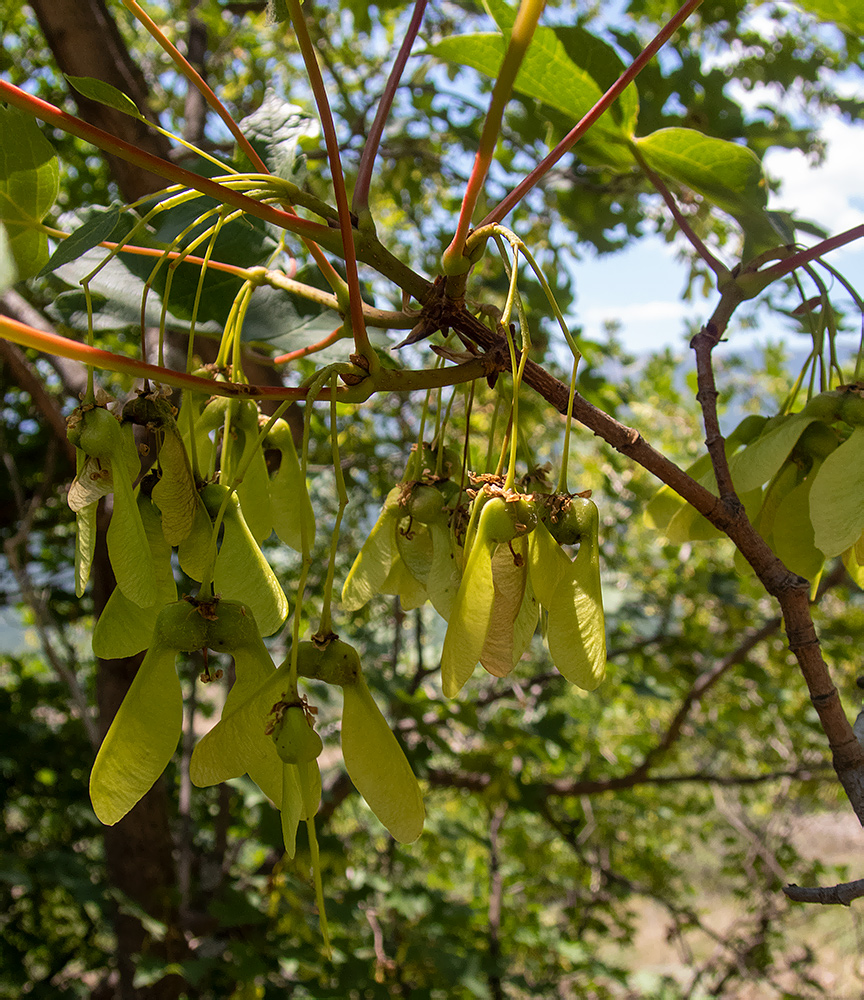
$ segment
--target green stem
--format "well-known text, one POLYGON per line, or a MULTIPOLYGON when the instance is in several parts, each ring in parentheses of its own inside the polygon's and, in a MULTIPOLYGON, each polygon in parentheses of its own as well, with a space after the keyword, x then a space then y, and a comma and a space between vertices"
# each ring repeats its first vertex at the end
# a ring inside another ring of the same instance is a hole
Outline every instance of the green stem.
POLYGON ((444 252, 442 259, 442 269, 445 275, 462 275, 470 269, 471 261, 465 256, 464 252, 474 210, 493 159, 505 107, 509 99, 520 67, 532 39, 545 5, 545 0, 521 0, 520 5, 492 94, 473 167, 463 198, 456 230, 452 242, 444 252))
MULTIPOLYGON (((310 815, 306 820, 310 848, 311 862, 320 927, 326 956, 330 957, 332 950, 327 919, 321 874, 320 855, 315 826, 314 815, 310 815)), ((300 765, 297 770, 304 810, 308 809, 307 804, 311 798, 311 790, 308 779, 308 774, 304 765, 300 765)))
POLYGON ((331 227, 271 207, 233 190, 226 185, 196 174, 142 150, 36 97, 0 79, 0 99, 49 124, 176 184, 199 192, 295 234, 314 240, 334 253, 342 254, 342 243, 340 233, 331 227))
POLYGON ((255 167, 263 174, 269 171, 226 108, 196 70, 175 47, 135 0, 121 0, 166 52, 184 76, 192 83, 222 120, 255 167))
POLYGON ((318 634, 323 638, 333 633, 331 613, 332 594, 341 524, 344 512, 349 500, 341 466, 341 460, 338 442, 338 430, 336 418, 336 399, 333 393, 336 380, 335 375, 331 382, 330 416, 331 447, 334 475, 337 489, 338 507, 335 523, 331 538, 330 555, 324 587, 324 593, 320 623, 318 634))
POLYGON ((480 222, 479 227, 502 220, 575 144, 611 106, 666 42, 700 5, 703 0, 689 0, 684 4, 616 81, 568 134, 522 181, 480 222))
POLYGON ((576 385, 576 378, 579 361, 578 356, 574 361, 572 368, 569 390, 567 415, 565 427, 565 434, 561 464, 556 492, 560 494, 568 493, 568 482, 569 448, 573 421, 571 417, 576 385))
POLYGON ((395 61, 387 80, 383 93, 377 107, 375 116, 364 145, 360 160, 352 198, 352 207, 355 213, 365 215, 369 209, 368 201, 372 174, 375 160, 386 122, 412 47, 420 28, 428 0, 415 0, 414 10, 395 61))

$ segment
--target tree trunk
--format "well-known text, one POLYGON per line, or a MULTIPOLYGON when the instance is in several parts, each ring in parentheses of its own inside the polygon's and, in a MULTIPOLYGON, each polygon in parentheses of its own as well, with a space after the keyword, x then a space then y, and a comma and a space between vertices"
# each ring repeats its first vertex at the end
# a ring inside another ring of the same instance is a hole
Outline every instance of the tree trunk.
MULTIPOLYGON (((115 21, 106 8, 104 0, 29 0, 59 68, 66 75, 96 77, 114 86, 132 99, 142 114, 152 122, 157 120, 148 105, 148 89, 142 72, 130 55, 115 21)), ((72 87, 71 92, 83 119, 140 148, 166 159, 170 152, 170 141, 139 120, 81 96, 72 87)), ((120 188, 124 199, 131 201, 165 186, 162 179, 116 157, 108 155, 110 169, 120 188)))

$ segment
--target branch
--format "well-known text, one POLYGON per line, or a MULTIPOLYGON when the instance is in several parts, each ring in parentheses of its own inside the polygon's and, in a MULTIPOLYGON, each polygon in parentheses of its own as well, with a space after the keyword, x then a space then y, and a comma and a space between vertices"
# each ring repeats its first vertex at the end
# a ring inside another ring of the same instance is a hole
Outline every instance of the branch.
MULTIPOLYGON (((530 799, 565 798, 593 795, 648 785, 659 787, 693 783, 726 787, 747 787, 785 779, 809 781, 829 773, 826 769, 800 767, 758 774, 719 774, 703 771, 666 775, 643 775, 634 770, 626 775, 603 779, 561 779, 551 782, 526 782, 520 786, 530 799)), ((464 789, 475 792, 485 792, 496 777, 486 772, 454 772, 441 768, 429 768, 423 776, 433 786, 464 789)))
POLYGON ((696 397, 702 408, 706 432, 706 440, 720 494, 718 502, 734 520, 726 532, 749 562, 768 593, 777 599, 782 612, 790 648, 798 663, 832 752, 834 768, 860 822, 864 825, 864 751, 854 734, 823 657, 811 613, 808 581, 791 572, 770 548, 748 519, 732 481, 716 409, 717 395, 712 362, 712 351, 720 339, 740 297, 733 286, 721 299, 711 319, 691 343, 696 355, 698 392, 696 397))
POLYGON ((860 879, 828 887, 801 887, 795 884, 789 885, 783 888, 783 892, 790 900, 798 902, 817 903, 824 905, 836 904, 849 906, 852 900, 864 897, 864 879, 860 879))
POLYGON ((688 0, 600 99, 565 137, 518 186, 505 197, 479 224, 477 228, 502 220, 522 199, 576 143, 614 102, 669 39, 699 6, 703 0, 688 0))
MULTIPOLYGON (((618 451, 637 463, 668 485, 716 527, 728 536, 753 568, 766 591, 778 601, 784 618, 790 649, 797 659, 831 749, 834 768, 859 819, 864 823, 864 751, 855 737, 821 654, 810 611, 808 582, 790 571, 776 556, 750 522, 738 498, 726 502, 703 487, 647 443, 638 431, 620 423, 576 393, 570 409, 569 387, 529 360, 522 379, 560 412, 578 420, 618 451)), ((452 327, 488 350, 503 350, 503 339, 462 308, 446 318, 452 327)), ((731 295, 723 297, 706 329, 716 342, 739 298, 733 286, 731 295)), ((718 481, 722 481, 722 466, 718 481)))
POLYGON ((740 664, 753 649, 765 639, 777 632, 782 623, 782 618, 778 616, 769 620, 758 629, 751 632, 735 650, 717 664, 699 675, 685 696, 678 710, 657 745, 647 753, 641 766, 636 770, 647 772, 654 764, 674 743, 680 735, 684 723, 691 710, 722 677, 734 666, 740 664))

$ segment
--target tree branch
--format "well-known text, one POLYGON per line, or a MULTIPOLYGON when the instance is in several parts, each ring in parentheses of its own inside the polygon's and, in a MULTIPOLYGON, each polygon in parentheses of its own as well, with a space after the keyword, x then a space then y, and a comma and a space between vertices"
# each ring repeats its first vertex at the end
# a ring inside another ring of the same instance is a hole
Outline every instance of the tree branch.
POLYGON ((849 906, 852 900, 864 897, 864 878, 828 887, 801 887, 795 884, 789 885, 783 888, 783 892, 790 900, 798 902, 818 903, 824 905, 836 904, 849 906))

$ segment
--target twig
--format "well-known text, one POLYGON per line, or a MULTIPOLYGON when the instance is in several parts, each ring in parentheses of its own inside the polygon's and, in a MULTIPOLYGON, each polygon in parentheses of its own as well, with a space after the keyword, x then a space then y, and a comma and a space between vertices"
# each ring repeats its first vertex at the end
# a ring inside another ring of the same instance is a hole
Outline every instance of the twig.
POLYGON ((698 7, 703 0, 688 0, 600 99, 557 146, 525 177, 523 181, 500 202, 479 224, 478 228, 502 220, 543 177, 575 144, 614 102, 669 39, 698 7))
POLYGON ((352 200, 352 210, 359 214, 368 211, 368 200, 373 167, 388 116, 412 47, 420 28, 427 4, 427 0, 415 0, 414 10, 398 53, 377 106, 376 114, 364 145, 359 164, 352 200))
POLYGON ((793 884, 784 887, 783 892, 790 900, 798 902, 817 903, 824 905, 837 904, 847 906, 855 899, 864 897, 864 878, 828 887, 803 887, 793 884))

